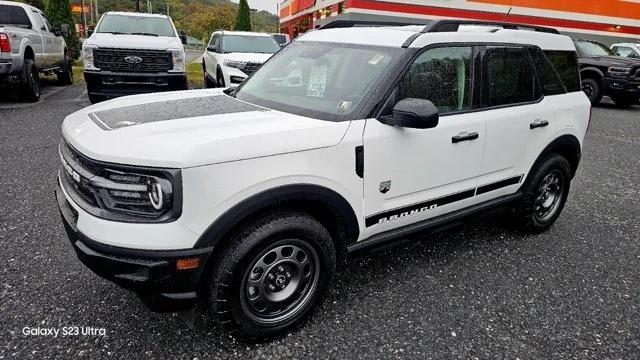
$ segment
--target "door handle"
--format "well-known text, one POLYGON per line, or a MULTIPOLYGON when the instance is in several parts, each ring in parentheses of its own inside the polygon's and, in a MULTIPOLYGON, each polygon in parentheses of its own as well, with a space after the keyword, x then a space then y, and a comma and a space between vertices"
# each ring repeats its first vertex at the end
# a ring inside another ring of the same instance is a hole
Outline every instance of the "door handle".
POLYGON ((466 132, 462 132, 457 135, 452 137, 452 143, 458 143, 464 141, 469 141, 474 140, 479 138, 479 136, 477 132, 470 132, 472 133, 466 132))
POLYGON ((549 125, 549 122, 546 120, 537 120, 532 123, 530 123, 530 129, 545 127, 549 125))

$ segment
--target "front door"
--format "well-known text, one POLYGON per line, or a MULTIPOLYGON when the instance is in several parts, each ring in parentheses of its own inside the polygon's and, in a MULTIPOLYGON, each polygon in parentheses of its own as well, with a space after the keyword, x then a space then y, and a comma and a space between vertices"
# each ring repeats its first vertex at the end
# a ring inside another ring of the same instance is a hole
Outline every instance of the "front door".
POLYGON ((486 137, 485 118, 472 113, 474 73, 473 68, 475 53, 473 46, 449 46, 428 49, 417 57, 394 91, 395 102, 405 98, 419 98, 429 100, 438 107, 440 116, 439 123, 436 127, 428 129, 413 129, 388 126, 374 119, 367 120, 363 136, 364 152, 364 181, 365 237, 456 210, 473 204, 477 178, 480 174, 486 137))

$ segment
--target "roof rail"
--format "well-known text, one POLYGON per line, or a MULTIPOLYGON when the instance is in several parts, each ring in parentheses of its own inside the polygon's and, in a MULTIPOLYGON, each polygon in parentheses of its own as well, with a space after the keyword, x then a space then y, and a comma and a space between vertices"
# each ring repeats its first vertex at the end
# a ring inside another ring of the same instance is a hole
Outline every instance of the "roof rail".
POLYGON ((505 29, 520 30, 532 30, 538 32, 542 32, 556 34, 560 34, 557 29, 533 25, 516 23, 470 20, 438 20, 426 26, 422 31, 422 33, 444 32, 457 32, 461 25, 495 26, 499 26, 505 29))
POLYGON ((358 27, 380 27, 391 26, 424 25, 424 23, 409 22, 393 21, 385 21, 363 20, 335 20, 321 26, 317 29, 345 28, 358 27))

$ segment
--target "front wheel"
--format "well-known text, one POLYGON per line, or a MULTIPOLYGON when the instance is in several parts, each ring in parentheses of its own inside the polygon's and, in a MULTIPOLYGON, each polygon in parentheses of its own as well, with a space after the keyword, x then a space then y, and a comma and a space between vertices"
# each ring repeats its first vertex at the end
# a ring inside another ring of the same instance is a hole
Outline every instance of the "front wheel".
POLYGON ((73 70, 72 63, 73 63, 66 54, 62 64, 61 62, 60 70, 57 74, 57 78, 60 85, 69 85, 73 84, 73 70))
POLYGON ((38 70, 33 60, 27 58, 24 62, 22 71, 21 76, 22 94, 22 98, 29 102, 36 102, 40 99, 41 93, 41 88, 38 70))
POLYGON ((591 103, 594 105, 598 104, 601 101, 603 94, 602 94, 600 82, 595 79, 591 78, 586 78, 582 80, 581 87, 582 91, 586 94, 591 103))
POLYGON ((302 213, 283 213, 268 217, 254 224, 232 240, 231 244, 218 261, 216 269, 212 272, 209 290, 209 308, 213 316, 231 331, 244 338, 256 340, 262 340, 284 335, 303 323, 310 315, 321 300, 334 274, 336 263, 335 249, 329 233, 323 225, 314 218, 302 213))
POLYGON ((216 75, 216 83, 218 87, 220 87, 224 88, 225 86, 225 81, 224 76, 221 70, 219 69, 218 68, 216 75))
POLYGON ((570 187, 571 173, 571 167, 567 160, 562 156, 555 154, 548 154, 538 162, 538 164, 524 186, 524 190, 523 197, 517 205, 515 209, 517 222, 521 229, 534 233, 543 231, 549 228, 556 220, 559 216, 566 202, 570 187))

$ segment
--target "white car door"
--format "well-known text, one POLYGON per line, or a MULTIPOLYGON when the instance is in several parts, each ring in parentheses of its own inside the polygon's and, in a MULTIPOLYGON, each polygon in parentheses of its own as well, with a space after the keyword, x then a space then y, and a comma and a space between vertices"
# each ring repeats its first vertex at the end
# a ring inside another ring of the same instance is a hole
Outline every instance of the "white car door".
POLYGON ((45 20, 41 12, 35 10, 34 16, 37 24, 37 28, 40 32, 42 36, 43 42, 43 64, 41 65, 47 66, 51 66, 55 60, 56 46, 56 37, 47 26, 45 23, 45 20))
POLYGON ((444 46, 426 50, 416 58, 394 92, 395 101, 407 98, 419 98, 432 101, 439 109, 440 118, 437 127, 426 129, 401 128, 386 125, 375 119, 368 119, 363 135, 364 153, 364 183, 365 237, 447 213, 475 204, 474 196, 477 179, 480 174, 486 137, 485 118, 472 111, 474 74, 473 68, 475 52, 472 46, 444 46))
POLYGON ((221 35, 217 34, 214 34, 211 39, 209 45, 206 50, 204 55, 205 61, 205 70, 211 79, 215 79, 218 63, 218 58, 220 47, 220 41, 221 35))
MULTIPOLYGON (((561 83, 553 83, 547 80, 543 89, 536 74, 536 67, 550 66, 539 48, 532 48, 536 53, 531 52, 535 57, 535 66, 529 50, 519 46, 501 46, 499 47, 487 47, 483 53, 481 63, 482 85, 481 106, 487 110, 477 113, 487 120, 487 140, 482 168, 482 175, 479 180, 477 195, 480 200, 487 200, 515 192, 522 184, 530 166, 529 159, 540 154, 557 130, 556 112, 563 107, 561 96, 543 96, 543 91, 548 95, 565 93, 561 83)), ((548 75, 556 73, 551 69, 540 73, 548 75)), ((553 80, 560 81, 555 76, 553 80)))

